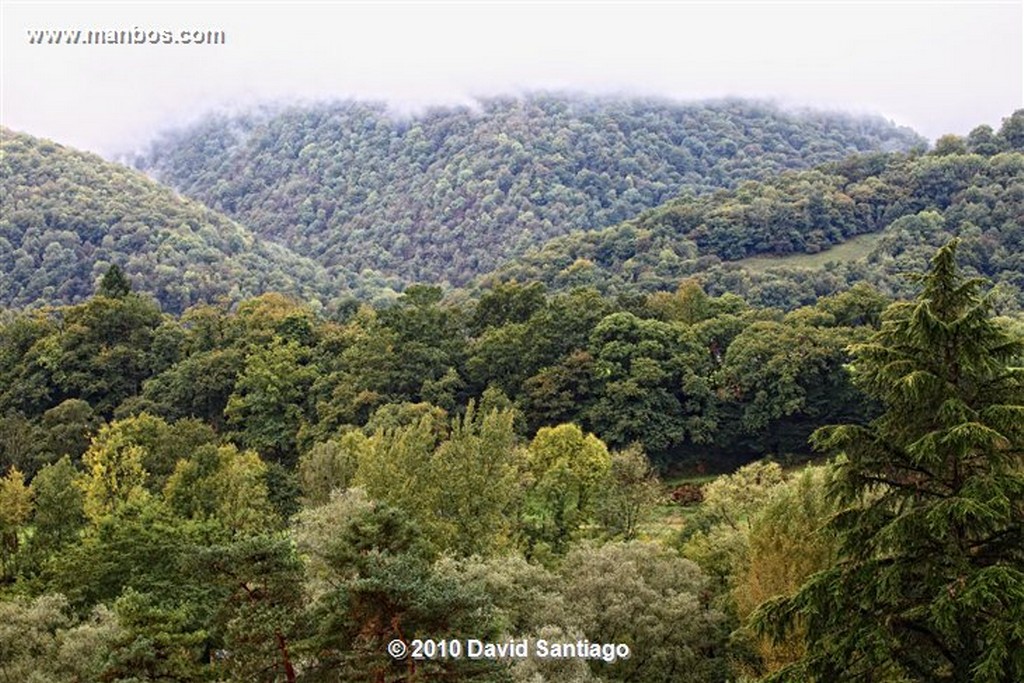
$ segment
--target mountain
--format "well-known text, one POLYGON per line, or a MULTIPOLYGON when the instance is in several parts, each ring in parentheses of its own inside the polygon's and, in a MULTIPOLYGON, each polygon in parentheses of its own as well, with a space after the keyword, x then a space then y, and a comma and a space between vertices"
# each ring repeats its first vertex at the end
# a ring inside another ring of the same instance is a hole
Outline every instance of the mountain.
POLYGON ((613 225, 672 198, 686 188, 698 193, 843 158, 854 152, 905 150, 925 143, 918 135, 880 119, 808 112, 792 113, 766 104, 737 101, 686 104, 650 99, 591 98, 541 94, 518 98, 484 99, 475 107, 439 107, 411 117, 392 115, 385 105, 351 101, 213 117, 194 126, 166 134, 134 161, 135 166, 268 238, 331 267, 374 272, 410 281, 464 283, 545 240, 579 230, 613 225))
POLYGON ((539 281, 556 290, 589 284, 610 293, 675 289, 681 279, 696 276, 710 293, 734 292, 756 304, 795 308, 865 280, 890 295, 908 296, 912 290, 900 273, 922 269, 935 249, 955 235, 961 238, 960 256, 968 270, 1001 284, 1002 297, 1024 308, 1024 136, 1013 132, 1024 127, 1024 109, 1007 118, 998 134, 982 125, 965 140, 946 135, 931 153, 861 155, 806 171, 794 171, 709 194, 682 196, 632 219, 606 229, 576 232, 544 243, 479 281, 539 281), (832 260, 830 249, 856 239, 857 247, 838 251, 832 260))
POLYGON ((2 128, 0 172, 0 306, 12 307, 81 302, 93 294, 99 279, 112 263, 121 266, 139 291, 151 293, 168 312, 179 312, 193 304, 225 298, 234 301, 268 291, 279 291, 313 299, 333 293, 335 286, 322 267, 279 246, 260 239, 239 224, 154 182, 141 173, 89 154, 2 128))

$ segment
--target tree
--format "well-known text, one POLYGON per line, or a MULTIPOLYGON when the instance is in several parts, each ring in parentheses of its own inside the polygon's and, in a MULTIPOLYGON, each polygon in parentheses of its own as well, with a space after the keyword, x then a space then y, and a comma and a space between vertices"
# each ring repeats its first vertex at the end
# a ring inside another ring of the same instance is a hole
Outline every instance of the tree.
POLYGON ((94 522, 113 511, 121 504, 146 497, 145 485, 148 475, 143 464, 146 451, 117 429, 117 423, 102 427, 83 457, 86 473, 80 484, 84 493, 84 508, 87 516, 94 522))
POLYGON ((88 618, 76 623, 65 597, 58 594, 43 594, 31 600, 23 598, 0 601, 0 681, 52 681, 56 683, 71 683, 77 681, 112 680, 102 677, 109 649, 122 632, 112 612, 103 606, 98 607, 88 618))
POLYGON ((1020 109, 1015 111, 1012 115, 1003 120, 998 135, 1012 150, 1024 150, 1024 109, 1020 109))
POLYGON ((678 357, 682 351, 678 327, 656 320, 639 318, 631 313, 620 312, 608 315, 591 332, 590 350, 596 361, 595 372, 603 382, 603 389, 586 413, 588 424, 610 445, 622 447, 634 442, 640 442, 648 453, 663 453, 684 439, 688 420, 679 396, 682 367, 678 357))
POLYGON ((830 524, 839 541, 839 562, 811 578, 794 597, 775 599, 762 607, 754 622, 763 632, 781 637, 797 623, 806 627, 808 654, 773 677, 782 680, 848 680, 1007 681, 1024 679, 1024 465, 1024 368, 1017 366, 1024 351, 1024 339, 1010 334, 991 317, 989 298, 978 295, 979 281, 958 274, 955 240, 938 250, 927 273, 919 276, 924 289, 914 302, 895 304, 887 310, 882 328, 866 343, 853 346, 855 384, 884 404, 885 412, 868 425, 842 425, 817 431, 813 442, 820 450, 841 453, 833 493, 844 508, 830 524))
POLYGON ((684 555, 696 562, 724 587, 747 561, 752 521, 765 506, 784 481, 782 469, 776 462, 760 461, 745 465, 732 474, 719 477, 703 487, 703 500, 697 514, 684 532, 689 534, 683 548, 684 555))
POLYGON ((297 457, 296 436, 306 412, 305 398, 314 378, 313 368, 308 365, 308 351, 294 342, 276 343, 257 350, 246 359, 245 369, 238 378, 233 393, 228 401, 224 414, 236 437, 242 445, 255 450, 269 459, 293 465, 297 457))
MULTIPOLYGON (((793 478, 771 489, 769 500, 753 515, 749 528, 747 557, 733 570, 731 595, 735 604, 737 616, 743 624, 758 606, 771 598, 793 595, 812 573, 828 568, 835 560, 835 538, 826 525, 835 510, 827 489, 831 474, 830 467, 808 467, 793 478)), ((805 655, 803 629, 797 629, 788 640, 776 643, 765 637, 751 638, 751 649, 758 659, 746 673, 765 673, 775 671, 805 655)), ((740 633, 745 635, 749 632, 744 629, 740 633)))
POLYGON ((963 138, 952 134, 948 134, 942 136, 936 140, 935 147, 932 153, 938 156, 942 156, 954 154, 966 154, 968 150, 967 144, 963 138))
POLYGON ((436 417, 429 413, 410 425, 378 429, 362 450, 353 482, 362 487, 375 499, 401 509, 417 523, 429 543, 436 549, 448 549, 460 555, 492 552, 508 543, 513 531, 510 521, 516 518, 516 508, 521 498, 521 475, 524 467, 513 429, 515 413, 510 409, 479 411, 472 401, 463 416, 452 419, 446 434, 438 434, 436 417))
POLYGON ((329 500, 332 491, 347 489, 357 470, 361 453, 366 448, 368 438, 360 431, 352 430, 334 439, 317 443, 307 452, 300 456, 298 464, 298 478, 305 506, 314 506, 324 504, 329 500))
POLYGON ((484 411, 483 403, 479 411, 471 400, 463 417, 452 419, 450 437, 438 447, 431 461, 434 481, 441 485, 437 498, 436 515, 447 523, 450 533, 442 545, 461 555, 488 554, 509 546, 522 498, 522 475, 525 468, 521 450, 517 444, 513 425, 516 413, 509 409, 484 411))
POLYGON ((35 513, 33 518, 34 532, 30 541, 32 552, 40 559, 76 540, 80 530, 85 523, 83 491, 76 484, 79 476, 67 455, 57 462, 43 467, 33 480, 31 487, 35 500, 35 513))
POLYGON ((91 435, 99 425, 99 421, 94 414, 90 405, 86 402, 79 399, 67 399, 55 407, 48 410, 43 414, 42 425, 45 435, 44 451, 55 459, 68 454, 72 459, 77 461, 88 447, 91 435))
POLYGON ((108 269, 101 280, 97 292, 99 296, 118 299, 126 297, 131 291, 131 283, 127 276, 118 265, 112 264, 108 269))
POLYGON ((223 666, 229 680, 269 681, 284 680, 293 683, 297 680, 293 641, 302 630, 302 565, 289 539, 270 535, 248 536, 232 543, 199 549, 188 560, 189 564, 201 578, 227 593, 226 599, 221 602, 217 622, 222 624, 225 646, 229 655, 223 666))
POLYGON ((605 490, 601 492, 597 506, 597 518, 611 536, 620 536, 623 540, 633 540, 637 535, 639 527, 659 499, 661 492, 661 484, 642 448, 636 444, 622 450, 611 453, 609 482, 605 490))
POLYGON ((716 378, 721 393, 730 399, 731 407, 739 411, 739 428, 748 435, 755 451, 782 453, 803 448, 814 427, 861 414, 865 410, 863 396, 854 389, 840 368, 847 359, 845 348, 859 332, 846 328, 822 328, 799 321, 799 315, 791 314, 784 322, 758 322, 748 327, 733 340, 725 353, 723 365, 716 378))
POLYGON ((597 547, 583 546, 570 551, 559 571, 565 584, 562 593, 567 604, 571 606, 570 623, 592 642, 625 643, 631 648, 631 656, 609 664, 599 663, 594 672, 618 681, 724 681, 725 614, 708 604, 708 579, 693 562, 658 544, 633 541, 628 543, 612 542, 597 547))
POLYGON ((156 604, 152 597, 127 589, 113 605, 120 631, 109 644, 109 654, 100 680, 119 681, 195 681, 210 680, 204 671, 203 653, 207 638, 205 631, 190 626, 190 613, 185 607, 169 608, 156 604))
POLYGON ((586 434, 574 423, 540 429, 528 448, 528 466, 534 483, 528 494, 526 512, 527 533, 531 535, 534 542, 542 542, 561 552, 576 533, 579 526, 592 518, 598 494, 606 482, 611 468, 611 458, 605 444, 593 434, 586 434))
POLYGON ((45 563, 40 577, 41 585, 47 590, 64 594, 79 612, 99 603, 112 603, 128 588, 153 597, 161 606, 176 607, 188 601, 198 614, 210 610, 212 587, 184 568, 184 561, 195 553, 196 549, 207 546, 225 535, 221 528, 212 524, 180 519, 156 496, 148 496, 120 504, 113 511, 86 527, 79 540, 65 546, 45 563))
POLYGON ((396 638, 409 641, 415 638, 443 639, 473 637, 485 639, 496 635, 489 622, 486 598, 448 573, 434 571, 434 553, 411 518, 399 509, 367 500, 359 488, 342 492, 335 492, 327 504, 301 512, 297 517, 295 532, 297 549, 307 562, 312 598, 310 616, 316 630, 307 642, 313 657, 306 667, 310 681, 470 680, 472 674, 493 669, 493 665, 464 659, 444 659, 437 661, 395 660, 386 655, 385 644, 396 638))
POLYGON ((232 444, 217 447, 212 445, 201 446, 189 459, 179 461, 164 490, 165 500, 175 512, 185 518, 210 519, 222 525, 236 534, 249 535, 274 528, 278 522, 269 502, 266 480, 266 465, 254 451, 240 451, 232 444))
POLYGON ((967 145, 970 152, 987 156, 991 156, 1001 151, 1001 141, 996 135, 991 126, 985 125, 980 125, 971 130, 967 138, 967 145))
POLYGON ((32 491, 25 483, 24 474, 12 465, 6 476, 0 480, 0 578, 5 580, 13 577, 14 561, 20 545, 20 536, 23 526, 30 518, 32 511, 32 491))

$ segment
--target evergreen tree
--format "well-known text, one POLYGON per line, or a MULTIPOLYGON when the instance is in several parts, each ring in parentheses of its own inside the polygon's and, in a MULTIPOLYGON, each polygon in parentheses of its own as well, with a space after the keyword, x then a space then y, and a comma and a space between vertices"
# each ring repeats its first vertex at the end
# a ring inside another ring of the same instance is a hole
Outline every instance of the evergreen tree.
POLYGON ((1024 369, 1018 365, 1024 349, 1021 336, 1008 333, 991 317, 989 299, 978 295, 979 280, 960 277, 955 262, 956 240, 937 252, 917 301, 890 306, 881 328, 868 343, 853 346, 856 385, 885 405, 885 412, 868 426, 846 425, 821 429, 812 440, 818 449, 842 453, 833 492, 844 508, 830 523, 840 538, 840 561, 813 576, 793 597, 769 601, 755 619, 761 629, 778 637, 800 623, 807 629, 807 655, 772 678, 780 680, 820 680, 1021 681, 1024 677, 1024 369))
POLYGON ((123 298, 131 292, 131 283, 126 275, 118 265, 112 264, 108 269, 101 280, 98 290, 98 295, 110 298, 123 298))

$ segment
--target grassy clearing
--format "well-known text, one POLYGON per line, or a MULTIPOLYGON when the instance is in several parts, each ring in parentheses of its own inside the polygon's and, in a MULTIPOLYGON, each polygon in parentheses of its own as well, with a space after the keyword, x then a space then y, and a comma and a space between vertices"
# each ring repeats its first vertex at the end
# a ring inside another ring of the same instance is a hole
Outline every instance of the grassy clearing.
POLYGON ((846 262, 859 260, 867 256, 881 239, 883 233, 873 233, 856 236, 825 251, 814 254, 796 254, 785 256, 757 256, 739 260, 734 262, 753 272, 762 272, 774 267, 807 268, 815 268, 820 267, 830 262, 846 262))

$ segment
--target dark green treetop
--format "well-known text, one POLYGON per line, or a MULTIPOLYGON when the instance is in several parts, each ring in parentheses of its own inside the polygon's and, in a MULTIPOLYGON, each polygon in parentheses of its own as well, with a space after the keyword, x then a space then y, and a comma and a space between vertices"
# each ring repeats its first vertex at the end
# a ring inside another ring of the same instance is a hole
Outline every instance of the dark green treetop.
POLYGON ((97 293, 101 296, 105 296, 111 298, 123 298, 131 292, 131 282, 121 268, 117 265, 113 263, 108 269, 101 280, 97 293))

